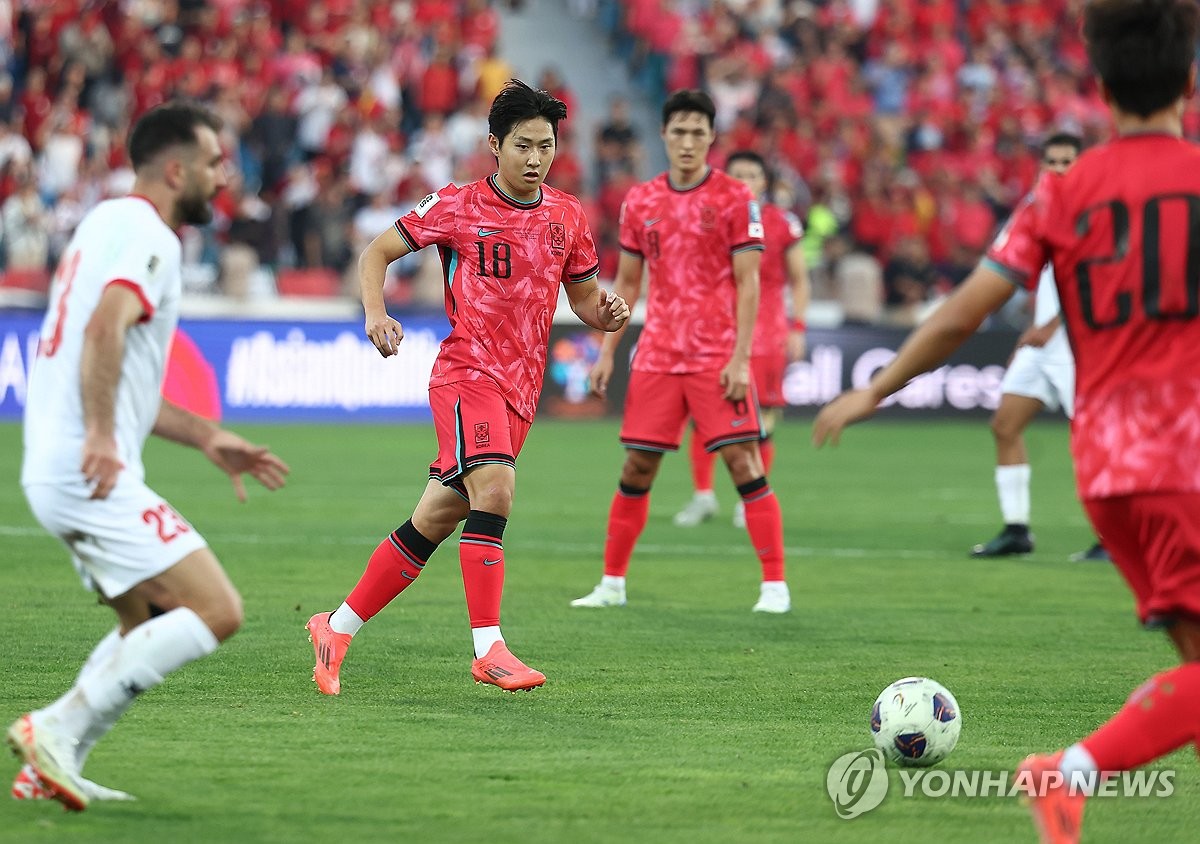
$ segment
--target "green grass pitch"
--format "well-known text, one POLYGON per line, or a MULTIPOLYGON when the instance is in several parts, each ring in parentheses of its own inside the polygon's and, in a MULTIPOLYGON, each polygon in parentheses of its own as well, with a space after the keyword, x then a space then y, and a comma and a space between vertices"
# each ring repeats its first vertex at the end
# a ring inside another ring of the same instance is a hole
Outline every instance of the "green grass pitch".
MULTIPOLYGON (((504 629, 512 649, 550 677, 544 689, 514 696, 470 681, 470 645, 455 545, 440 550, 417 584, 364 628, 345 660, 341 698, 322 698, 311 681, 312 653, 302 626, 311 613, 336 606, 356 580, 378 539, 406 519, 424 483, 434 439, 429 427, 239 427, 291 461, 292 483, 278 494, 252 489, 250 503, 238 505, 225 479, 196 453, 155 441, 146 452, 151 482, 206 535, 246 599, 246 625, 218 654, 179 672, 139 701, 91 756, 88 775, 140 796, 135 804, 96 804, 83 815, 66 815, 57 805, 0 800, 0 842, 687 842, 1033 842, 1025 810, 1013 799, 898 798, 899 776, 881 807, 852 821, 838 820, 825 790, 826 770, 837 755, 868 746, 869 705, 887 682, 915 673, 933 676, 956 693, 964 716, 962 739, 944 768, 1008 770, 1027 752, 1064 746, 1102 722, 1144 678, 1175 661, 1162 636, 1138 631, 1125 585, 1109 566, 1065 561, 1092 539, 1073 490, 1065 424, 1046 422, 1029 431, 1037 552, 1024 560, 969 560, 966 551, 998 530, 990 436, 984 423, 874 423, 849 431, 840 449, 813 451, 807 421, 784 423, 772 482, 783 506, 794 612, 783 618, 752 614, 759 572, 747 540, 727 522, 734 491, 718 469, 722 517, 691 530, 673 528, 669 519, 689 493, 684 456, 670 456, 653 494, 650 521, 630 570, 629 607, 601 612, 567 608, 597 582, 607 510, 622 459, 613 422, 537 423, 520 461, 516 504, 505 539, 508 563, 504 629)), ((111 614, 83 593, 62 549, 37 528, 18 489, 19 428, 0 425, 0 611, 5 721, 62 693, 93 643, 111 626, 111 614)), ((1178 770, 1173 798, 1093 800, 1087 811, 1085 842, 1193 841, 1200 826, 1200 776, 1190 747, 1160 763, 1178 770)))

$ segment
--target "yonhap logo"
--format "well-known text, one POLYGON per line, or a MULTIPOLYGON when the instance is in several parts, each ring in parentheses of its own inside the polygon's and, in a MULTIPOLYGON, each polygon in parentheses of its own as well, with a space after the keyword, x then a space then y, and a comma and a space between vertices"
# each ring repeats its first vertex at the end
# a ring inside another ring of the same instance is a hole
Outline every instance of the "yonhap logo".
POLYGON ((889 782, 882 753, 876 749, 869 749, 844 754, 832 763, 827 776, 827 790, 839 818, 849 820, 872 810, 880 805, 887 793, 889 782))

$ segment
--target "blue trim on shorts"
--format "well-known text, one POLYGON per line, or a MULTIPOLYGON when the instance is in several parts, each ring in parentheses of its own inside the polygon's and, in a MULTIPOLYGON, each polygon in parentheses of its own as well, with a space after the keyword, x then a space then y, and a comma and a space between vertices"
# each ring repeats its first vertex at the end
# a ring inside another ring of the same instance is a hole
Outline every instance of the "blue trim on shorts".
POLYGON ((714 453, 724 446, 747 442, 759 442, 762 438, 759 431, 753 431, 746 434, 733 437, 718 438, 705 443, 705 449, 707 452, 714 453))

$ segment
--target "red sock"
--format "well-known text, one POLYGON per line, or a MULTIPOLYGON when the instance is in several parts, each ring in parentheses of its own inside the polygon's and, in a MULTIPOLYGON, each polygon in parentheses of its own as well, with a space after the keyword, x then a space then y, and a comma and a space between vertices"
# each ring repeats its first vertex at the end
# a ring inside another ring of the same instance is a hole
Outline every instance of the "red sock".
POLYGON ((1105 724, 1081 742, 1101 771, 1121 771, 1134 769, 1196 740, 1200 735, 1200 663, 1191 662, 1154 676, 1131 694, 1125 705, 1105 724))
POLYGON ((604 554, 604 575, 625 577, 632 553, 637 541, 647 522, 649 505, 649 490, 638 490, 621 484, 611 504, 604 554))
POLYGON ((705 450, 702 442, 693 429, 690 442, 690 451, 691 467, 694 490, 698 492, 712 491, 714 487, 714 464, 716 455, 705 450))
POLYGON ((418 532, 409 520, 380 543, 370 557, 365 571, 345 601, 364 622, 374 616, 416 579, 437 546, 418 532))
POLYGON ((477 510, 470 510, 461 534, 459 550, 469 620, 471 628, 498 626, 504 581, 504 557, 502 539, 507 520, 499 515, 477 510))
POLYGON ((773 464, 775 453, 775 447, 773 439, 769 437, 760 441, 759 446, 764 469, 764 474, 769 478, 773 464))
POLYGON ((765 477, 737 487, 745 506, 746 527, 752 544, 761 563, 763 581, 784 581, 784 550, 781 507, 765 477))

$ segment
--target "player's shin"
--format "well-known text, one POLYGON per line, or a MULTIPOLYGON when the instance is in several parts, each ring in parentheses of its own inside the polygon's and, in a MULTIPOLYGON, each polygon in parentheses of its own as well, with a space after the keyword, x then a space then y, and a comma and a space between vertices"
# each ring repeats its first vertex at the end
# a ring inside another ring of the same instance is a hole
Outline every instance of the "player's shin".
POLYGON ((373 552, 362 575, 343 606, 332 614, 329 626, 337 633, 355 634, 360 626, 379 612, 417 578, 437 547, 436 543, 423 536, 409 519, 384 539, 373 552))
POLYGON ((35 722, 52 722, 55 729, 79 741, 85 739, 93 743, 110 727, 141 693, 157 686, 167 674, 214 651, 219 643, 210 629, 192 609, 180 607, 141 624, 126 635, 104 663, 85 673, 73 689, 49 707, 34 713, 35 722))
POLYGON ((476 655, 483 658, 496 641, 503 641, 499 627, 504 578, 503 534, 507 523, 506 517, 480 510, 470 510, 460 538, 460 557, 466 601, 476 655))
POLYGON ((1094 761, 1098 771, 1125 771, 1141 766, 1196 740, 1200 733, 1200 662, 1190 662, 1154 676, 1133 692, 1124 706, 1106 723, 1080 743, 1094 761))
POLYGON ((638 489, 622 483, 614 497, 610 509, 604 554, 604 575, 612 577, 625 577, 631 556, 637 541, 647 522, 649 509, 649 489, 638 489))
POLYGON ((774 461, 775 453, 775 445, 772 436, 768 435, 759 441, 759 447, 764 469, 764 474, 768 477, 770 477, 774 461))
POLYGON ((755 551, 761 563, 763 582, 779 582, 785 580, 785 573, 782 516, 780 505, 766 478, 762 477, 737 487, 745 507, 746 527, 755 551))

